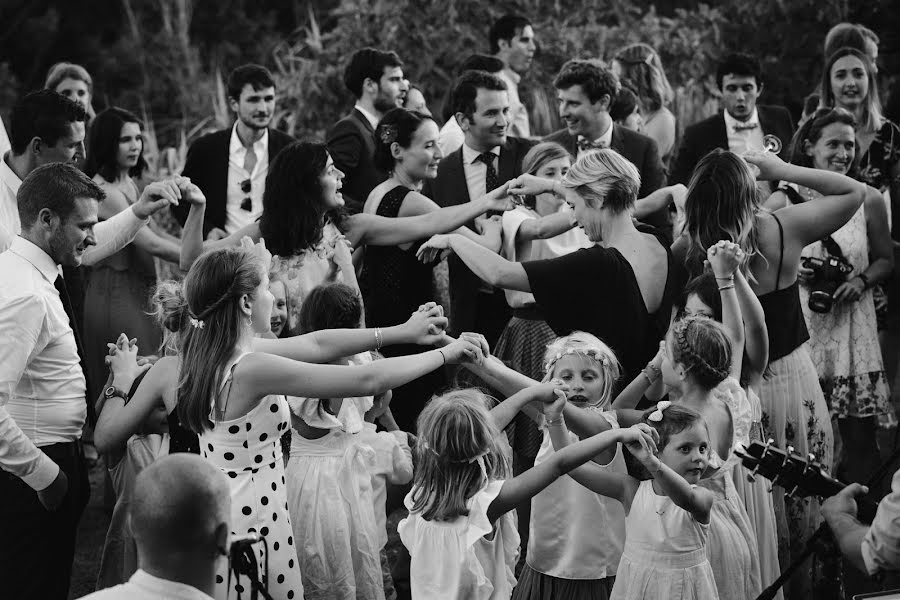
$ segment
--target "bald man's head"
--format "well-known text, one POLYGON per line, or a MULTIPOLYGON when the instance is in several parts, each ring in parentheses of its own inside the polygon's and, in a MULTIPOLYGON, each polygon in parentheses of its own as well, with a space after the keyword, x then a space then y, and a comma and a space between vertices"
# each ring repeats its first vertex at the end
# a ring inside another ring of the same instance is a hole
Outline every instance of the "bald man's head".
POLYGON ((217 546, 224 546, 230 527, 230 489, 225 475, 211 463, 196 455, 180 453, 161 458, 140 473, 136 479, 131 506, 131 525, 141 559, 152 561, 174 554, 197 553, 214 557, 217 546))

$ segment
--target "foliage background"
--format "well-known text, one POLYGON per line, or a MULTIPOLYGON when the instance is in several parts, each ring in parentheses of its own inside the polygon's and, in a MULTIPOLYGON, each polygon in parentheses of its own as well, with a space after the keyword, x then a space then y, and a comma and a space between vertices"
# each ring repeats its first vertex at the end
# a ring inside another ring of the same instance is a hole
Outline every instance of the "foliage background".
POLYGON ((900 8, 898 0, 723 0, 706 4, 692 0, 533 0, 484 2, 480 0, 0 0, 0 115, 6 115, 17 95, 41 86, 49 66, 63 59, 84 65, 95 77, 94 108, 118 105, 146 116, 151 155, 161 147, 175 147, 169 158, 176 167, 187 143, 197 136, 230 123, 222 82, 223 73, 244 62, 260 62, 276 72, 279 88, 278 126, 299 137, 319 136, 349 108, 353 100, 340 82, 344 63, 354 49, 368 44, 396 50, 405 60, 407 77, 424 90, 433 111, 439 116, 446 91, 460 61, 471 52, 487 50, 488 23, 505 12, 519 12, 533 19, 540 46, 535 64, 521 86, 537 133, 546 133, 558 127, 551 80, 562 63, 570 57, 607 57, 620 45, 643 40, 658 48, 677 96, 672 110, 684 125, 714 112, 719 105, 713 77, 716 58, 729 51, 743 50, 760 56, 766 68, 764 102, 784 104, 798 114, 804 97, 816 87, 820 74, 822 41, 830 25, 845 20, 864 23, 881 35, 882 90, 888 89, 900 63, 900 8))

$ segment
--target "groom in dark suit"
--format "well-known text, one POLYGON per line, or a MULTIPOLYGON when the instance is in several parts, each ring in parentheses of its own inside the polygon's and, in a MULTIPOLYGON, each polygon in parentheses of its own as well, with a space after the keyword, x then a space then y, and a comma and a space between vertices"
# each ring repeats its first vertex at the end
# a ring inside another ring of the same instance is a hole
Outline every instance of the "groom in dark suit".
POLYGON ((790 142, 794 131, 793 121, 787 109, 779 106, 763 106, 755 104, 762 91, 761 67, 754 57, 743 54, 730 54, 717 67, 717 82, 722 94, 723 110, 715 115, 686 128, 677 155, 672 179, 676 183, 688 184, 694 169, 699 160, 715 148, 730 150, 739 154, 749 150, 763 150, 763 136, 771 134, 778 137, 782 145, 779 155, 784 161, 788 160, 790 142))
MULTIPOLYGON (((182 173, 202 190, 208 202, 203 227, 205 238, 219 239, 255 221, 262 212, 262 199, 268 167, 281 150, 295 139, 290 136, 270 127, 275 107, 275 85, 271 73, 261 65, 247 64, 237 68, 228 75, 227 88, 229 106, 236 116, 236 123, 231 127, 199 138, 190 147, 182 173)), ((183 203, 171 209, 183 226, 189 210, 189 203, 183 203)))
MULTIPOLYGON (((618 93, 620 85, 615 75, 595 61, 585 60, 571 60, 564 64, 554 81, 559 103, 559 115, 567 127, 548 136, 544 140, 560 143, 576 158, 596 148, 611 148, 633 163, 641 174, 640 198, 645 197, 666 184, 666 176, 656 143, 653 139, 623 127, 615 125, 609 113, 610 106, 618 93)), ((663 209, 646 217, 646 222, 660 229, 661 234, 671 229, 668 209, 663 209)))
MULTIPOLYGON (((434 182, 427 182, 423 193, 442 206, 458 205, 476 199, 521 174, 522 160, 534 142, 507 135, 509 123, 509 99, 505 82, 495 75, 482 71, 467 71, 456 80, 450 98, 455 118, 466 136, 462 147, 443 158, 439 164, 438 174, 434 182)), ((455 335, 465 331, 475 331, 484 334, 491 346, 495 343, 511 314, 503 291, 490 288, 475 275, 455 256, 449 258, 450 276, 450 328, 455 335)))
POLYGON ((364 48, 354 53, 345 69, 344 84, 357 100, 351 113, 336 123, 327 133, 326 143, 336 167, 346 175, 341 186, 346 208, 352 213, 360 213, 371 190, 385 179, 386 175, 374 166, 375 130, 379 121, 386 112, 403 104, 405 89, 401 60, 396 53, 383 51, 372 48, 364 48))

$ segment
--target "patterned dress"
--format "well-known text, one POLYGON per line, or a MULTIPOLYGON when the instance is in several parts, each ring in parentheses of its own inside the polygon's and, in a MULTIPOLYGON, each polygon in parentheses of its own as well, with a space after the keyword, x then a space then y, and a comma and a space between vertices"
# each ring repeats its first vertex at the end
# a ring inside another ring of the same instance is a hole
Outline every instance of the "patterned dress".
MULTIPOLYGON (((828 313, 813 312, 808 305, 810 286, 800 285, 800 291, 802 308, 810 334, 810 355, 816 367, 823 392, 833 417, 869 417, 888 413, 892 410, 889 403, 890 393, 878 340, 875 308, 872 289, 866 290, 857 302, 837 302, 828 313)), ((850 221, 831 235, 854 270, 847 279, 865 271, 869 265, 869 250, 865 206, 861 206, 850 221)), ((824 258, 829 255, 820 241, 804 248, 803 255, 824 258)), ((804 193, 819 194, 804 189, 804 193)))
MULTIPOLYGON (((231 491, 231 522, 233 535, 245 535, 252 532, 260 534, 267 541, 254 546, 259 576, 273 598, 303 599, 303 589, 288 507, 282 454, 279 438, 289 427, 289 407, 283 396, 269 396, 261 400, 257 406, 245 415, 236 419, 217 422, 213 429, 204 431, 199 437, 201 455, 218 467, 227 475, 231 491)), ((233 575, 229 580, 226 561, 220 561, 216 577, 215 599, 220 600, 235 599, 239 593, 245 598, 249 597, 250 583, 242 576, 239 583, 233 575)), ((220 387, 220 396, 229 394, 234 366, 240 361, 240 357, 228 368, 225 380, 220 387)))

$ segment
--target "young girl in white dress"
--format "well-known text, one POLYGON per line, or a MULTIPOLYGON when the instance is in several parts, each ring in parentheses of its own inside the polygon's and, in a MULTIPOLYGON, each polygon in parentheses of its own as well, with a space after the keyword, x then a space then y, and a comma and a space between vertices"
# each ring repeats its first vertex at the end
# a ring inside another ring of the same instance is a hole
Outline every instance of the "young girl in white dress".
POLYGON ((404 501, 411 514, 398 525, 398 531, 411 556, 410 580, 413 600, 509 599, 515 582, 513 569, 518 552, 519 539, 512 510, 519 503, 533 496, 564 474, 621 441, 652 443, 648 435, 636 429, 607 431, 555 454, 539 465, 514 478, 510 478, 510 448, 501 431, 524 406, 536 401, 545 402, 558 398, 565 400, 567 387, 556 380, 523 389, 489 411, 485 394, 473 389, 452 391, 431 401, 420 416, 418 423, 419 438, 416 450, 417 467, 412 490, 404 501))
MULTIPOLYGON (((625 545, 611 596, 612 600, 714 600, 718 598, 716 584, 706 550, 714 494, 697 485, 708 462, 710 443, 707 427, 698 412, 663 401, 645 413, 645 422, 623 431, 646 430, 648 424, 655 430, 652 441, 648 436, 622 442, 651 474, 652 479, 642 481, 626 474, 616 473, 589 463, 570 472, 570 476, 596 492, 621 501, 627 514, 625 545)), ((558 452, 569 450, 570 436, 563 417, 564 400, 557 400, 546 413, 552 441, 558 452)))
MULTIPOLYGON (((514 593, 515 600, 535 599, 606 600, 611 592, 625 540, 625 513, 622 504, 616 500, 593 492, 569 477, 561 477, 533 497, 527 560, 514 593)), ((619 364, 612 350, 592 334, 575 332, 567 336, 558 338, 546 347, 544 359, 545 381, 555 377, 569 386, 568 403, 602 415, 613 429, 618 428, 618 421, 610 406, 614 383, 618 380, 620 372, 619 364)), ((627 472, 621 448, 616 446, 593 460, 597 466, 623 475, 627 472)), ((534 465, 539 465, 551 458, 554 452, 548 427, 543 427, 543 440, 534 465)), ((575 443, 580 438, 570 433, 570 443, 575 443)))

